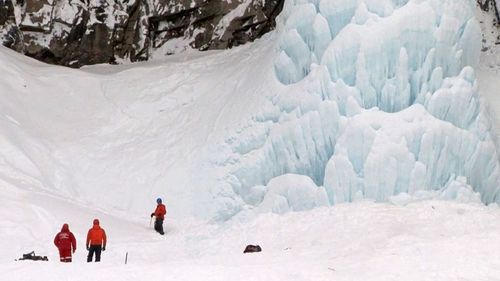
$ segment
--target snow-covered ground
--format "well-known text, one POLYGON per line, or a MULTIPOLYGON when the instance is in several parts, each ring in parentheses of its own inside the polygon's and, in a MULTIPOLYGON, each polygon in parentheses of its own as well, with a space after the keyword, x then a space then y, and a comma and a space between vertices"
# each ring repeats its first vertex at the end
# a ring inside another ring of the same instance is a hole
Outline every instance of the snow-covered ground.
MULTIPOLYGON (((79 280, 236 280, 424 280, 498 280, 499 270, 500 213, 497 207, 488 208, 480 205, 476 205, 428 201, 402 207, 385 204, 363 203, 348 204, 280 216, 268 214, 246 223, 229 223, 222 225, 211 225, 193 221, 168 220, 166 237, 160 237, 148 228, 147 222, 133 222, 106 216, 101 221, 108 232, 109 243, 101 264, 86 264, 82 241, 92 215, 98 214, 46 198, 34 196, 35 204, 41 200, 52 205, 49 210, 60 208, 62 215, 55 217, 78 217, 71 227, 79 240, 74 264, 68 265, 52 262, 16 262, 7 260, 7 256, 17 254, 6 246, 0 267, 6 280, 79 280), (261 253, 242 255, 245 244, 259 243, 265 251, 261 253), (129 255, 128 264, 124 264, 126 251, 129 255)), ((55 249, 51 244, 51 237, 58 229, 51 229, 41 223, 35 225, 39 240, 28 243, 34 236, 21 232, 15 232, 19 251, 35 249, 39 253, 48 254, 50 261, 58 259, 55 249)), ((29 223, 37 221, 13 214, 12 223, 29 223), (16 217, 24 222, 16 222, 16 217)), ((35 217, 42 216, 43 207, 33 208, 32 213, 35 217)), ((14 229, 1 227, 9 233, 14 229)))
POLYGON ((0 267, 3 280, 221 280, 433 280, 500 280, 500 210, 496 205, 488 207, 481 204, 464 204, 441 201, 420 201, 403 206, 366 202, 343 204, 332 207, 280 215, 268 213, 246 222, 236 221, 217 224, 188 219, 168 218, 166 224, 166 235, 162 237, 151 230, 147 216, 141 220, 108 215, 50 196, 30 192, 22 195, 22 202, 1 196, 2 218, 0 225, 2 232, 0 267), (100 264, 86 264, 85 235, 94 216, 99 218, 108 235, 108 245, 100 264), (68 222, 78 241, 73 264, 60 264, 52 240, 63 222, 68 222), (50 262, 18 261, 12 260, 31 250, 48 257, 50 262), (246 244, 258 244, 264 249, 262 253, 242 254, 246 244), (128 261, 125 265, 125 257, 128 252, 128 261), (29 226, 29 232, 23 226, 29 226))
POLYGON ((500 202, 499 166, 495 137, 488 109, 499 113, 497 69, 484 55, 480 65, 480 29, 473 17, 472 0, 309 1, 287 1, 276 31, 249 45, 226 51, 201 53, 188 52, 157 61, 131 65, 87 67, 79 70, 43 65, 0 46, 0 280, 442 280, 500 280, 500 210, 493 202, 500 202), (96 216, 108 233, 109 243, 101 264, 86 264, 83 240, 96 216), (52 240, 63 224, 67 222, 79 241, 73 264, 59 264, 52 240), (149 214, 154 210, 156 197, 162 197, 167 204, 166 236, 159 236, 151 229, 149 214), (49 262, 13 261, 31 250, 49 257, 49 262), (263 253, 241 254, 246 244, 260 244, 263 253))

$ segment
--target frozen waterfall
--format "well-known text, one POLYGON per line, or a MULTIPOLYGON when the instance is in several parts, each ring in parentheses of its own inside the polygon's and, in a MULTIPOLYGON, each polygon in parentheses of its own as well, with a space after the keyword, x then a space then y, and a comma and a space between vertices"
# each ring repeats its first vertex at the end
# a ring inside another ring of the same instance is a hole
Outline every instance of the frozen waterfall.
POLYGON ((386 201, 395 195, 405 193, 411 195, 427 191, 440 192, 446 199, 456 197, 457 184, 473 194, 478 192, 484 203, 499 202, 500 173, 497 152, 490 130, 491 124, 479 94, 474 72, 479 60, 481 31, 473 15, 474 0, 337 0, 288 0, 280 17, 276 34, 279 38, 276 48, 275 75, 285 88, 272 97, 264 110, 255 114, 252 121, 226 141, 230 157, 223 165, 230 168, 223 180, 252 210, 282 212, 363 199, 386 201), (289 188, 276 189, 276 181, 289 188))

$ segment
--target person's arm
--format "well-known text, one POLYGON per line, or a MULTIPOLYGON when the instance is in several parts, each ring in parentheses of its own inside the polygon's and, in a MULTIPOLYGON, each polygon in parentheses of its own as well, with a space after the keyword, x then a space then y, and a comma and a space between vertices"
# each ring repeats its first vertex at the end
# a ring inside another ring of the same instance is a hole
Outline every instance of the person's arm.
POLYGON ((57 234, 54 239, 54 244, 57 248, 58 246, 59 238, 58 240, 59 234, 57 234))
POLYGON ((104 229, 102 229, 103 233, 103 250, 104 252, 106 247, 107 241, 107 237, 104 229))
POLYGON ((89 230, 87 234, 86 243, 86 249, 89 250, 90 244, 89 246, 90 238, 90 231, 92 230, 89 230))
POLYGON ((73 251, 73 254, 76 250, 76 240, 73 234, 74 233, 70 233, 70 237, 73 251))

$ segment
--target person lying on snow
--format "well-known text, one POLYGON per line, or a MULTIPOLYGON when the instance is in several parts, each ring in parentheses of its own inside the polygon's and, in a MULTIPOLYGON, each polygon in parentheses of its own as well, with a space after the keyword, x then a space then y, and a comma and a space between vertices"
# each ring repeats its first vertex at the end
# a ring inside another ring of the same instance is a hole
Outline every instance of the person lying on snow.
POLYGON ((55 236, 54 241, 55 246, 58 248, 61 262, 72 262, 72 255, 76 250, 76 240, 73 234, 69 229, 69 225, 65 223, 62 227, 61 231, 55 236))
POLYGON ((161 198, 157 198, 156 203, 157 201, 157 206, 154 212, 152 214, 151 212, 151 217, 155 216, 155 221, 154 228, 159 234, 164 235, 163 224, 164 218, 166 214, 166 208, 164 204, 162 204, 162 200, 161 198))

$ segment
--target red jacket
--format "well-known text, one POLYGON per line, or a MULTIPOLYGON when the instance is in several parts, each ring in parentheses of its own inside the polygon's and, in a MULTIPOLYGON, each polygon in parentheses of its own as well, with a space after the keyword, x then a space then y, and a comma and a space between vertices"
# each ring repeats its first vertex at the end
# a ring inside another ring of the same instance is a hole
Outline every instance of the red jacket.
POLYGON ((76 251, 76 240, 73 234, 69 231, 69 227, 67 223, 62 226, 61 232, 60 232, 55 236, 54 241, 55 246, 60 250, 69 250, 73 249, 73 252, 76 251))
POLYGON ((166 208, 164 204, 160 203, 159 203, 156 208, 154 212, 154 216, 161 219, 164 219, 164 217, 166 214, 166 208))
POLYGON ((86 244, 87 247, 91 245, 100 245, 104 247, 106 246, 107 240, 106 234, 104 230, 99 225, 99 220, 95 219, 93 223, 93 227, 89 230, 87 235, 86 244))

